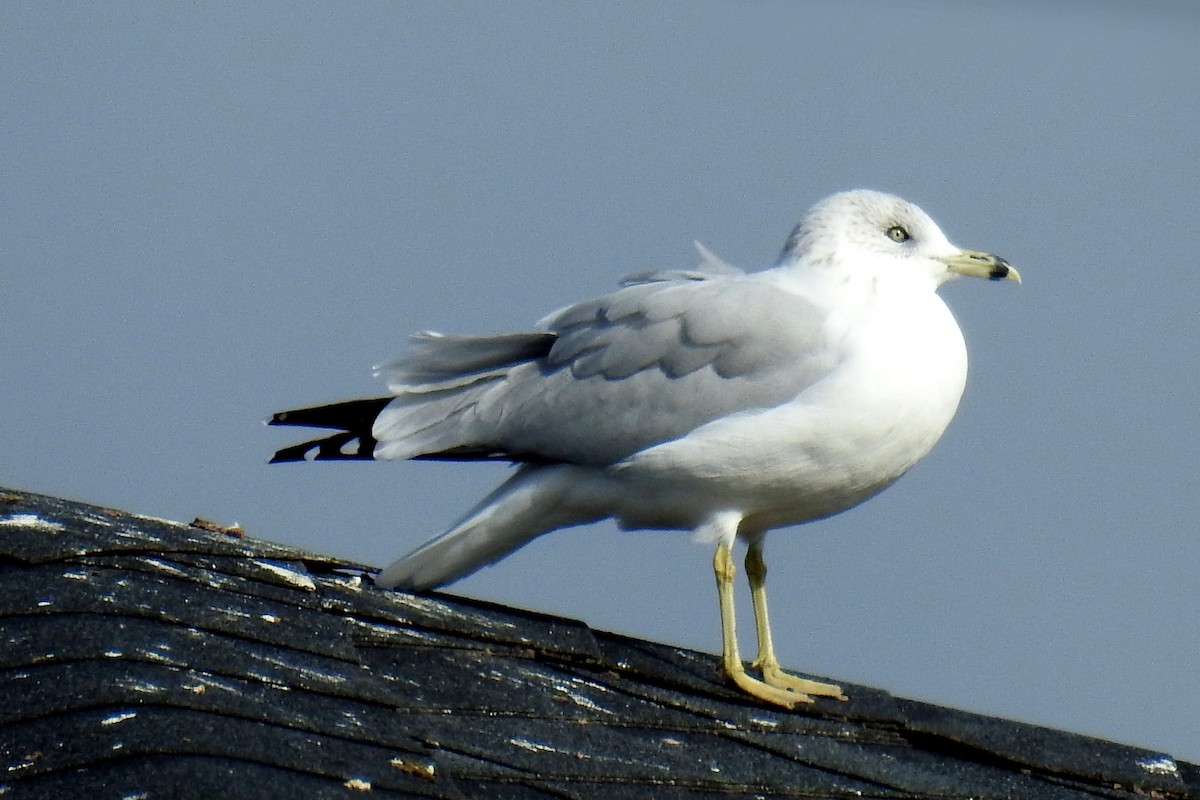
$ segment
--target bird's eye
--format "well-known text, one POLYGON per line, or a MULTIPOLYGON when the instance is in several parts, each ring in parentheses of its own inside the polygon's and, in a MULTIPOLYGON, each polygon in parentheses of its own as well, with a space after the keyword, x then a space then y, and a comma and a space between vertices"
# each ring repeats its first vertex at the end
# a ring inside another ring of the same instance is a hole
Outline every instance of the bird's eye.
POLYGON ((890 227, 887 231, 887 235, 895 242, 900 243, 910 240, 911 236, 905 228, 898 225, 890 227))

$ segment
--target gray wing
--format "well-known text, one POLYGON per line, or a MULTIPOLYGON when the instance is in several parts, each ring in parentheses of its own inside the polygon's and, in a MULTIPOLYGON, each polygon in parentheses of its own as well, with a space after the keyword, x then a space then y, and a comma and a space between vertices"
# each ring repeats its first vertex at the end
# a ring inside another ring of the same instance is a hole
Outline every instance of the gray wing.
POLYGON ((840 357, 836 344, 824 340, 825 313, 802 297, 778 288, 758 275, 639 282, 611 294, 564 309, 542 322, 548 331, 489 337, 446 337, 424 334, 413 350, 382 370, 397 396, 374 421, 375 458, 449 457, 611 464, 644 448, 683 436, 704 423, 740 411, 773 407, 789 401, 832 370, 840 357))
POLYGON ((693 243, 702 262, 694 269, 683 269, 661 270, 630 274, 621 278, 619 282, 623 287, 644 283, 682 280, 699 281, 724 276, 744 276, 744 271, 726 262, 714 254, 698 241, 693 243))

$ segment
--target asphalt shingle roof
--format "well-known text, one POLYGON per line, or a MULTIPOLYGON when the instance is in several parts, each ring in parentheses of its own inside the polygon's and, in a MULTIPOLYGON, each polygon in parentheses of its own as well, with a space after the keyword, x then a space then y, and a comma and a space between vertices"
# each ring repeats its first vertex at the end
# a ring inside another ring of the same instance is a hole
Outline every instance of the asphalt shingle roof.
POLYGON ((844 682, 850 702, 827 701, 792 712, 759 706, 721 682, 715 656, 592 630, 579 622, 437 593, 413 595, 377 589, 365 567, 196 524, 187 525, 15 490, 0 489, 0 797, 235 797, 612 798, 847 797, 872 798, 1200 798, 1200 768, 1159 753, 1054 730, 919 703, 844 682))

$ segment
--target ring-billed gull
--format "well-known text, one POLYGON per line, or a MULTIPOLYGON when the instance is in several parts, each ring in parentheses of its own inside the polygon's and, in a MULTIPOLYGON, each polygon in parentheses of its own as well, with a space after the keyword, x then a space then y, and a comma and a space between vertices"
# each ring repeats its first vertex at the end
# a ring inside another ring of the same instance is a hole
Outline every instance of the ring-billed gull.
POLYGON ((418 334, 407 353, 377 370, 387 380, 390 396, 277 413, 270 423, 337 429, 334 435, 282 449, 272 461, 315 459, 506 459, 521 467, 451 529, 380 572, 378 585, 418 591, 446 584, 501 558, 544 532, 612 517, 624 528, 688 529, 716 545, 714 560, 723 637, 722 667, 733 682, 754 697, 789 708, 818 696, 845 699, 839 687, 786 674, 774 654, 767 609, 762 543, 768 529, 820 519, 855 506, 892 484, 930 450, 952 419, 964 388, 967 360, 962 333, 935 289, 958 275, 1021 281, 1018 272, 996 255, 960 249, 917 206, 887 194, 862 190, 833 195, 814 206, 793 230, 774 268, 746 275, 703 251, 701 268, 632 276, 616 292, 553 312, 528 332, 483 336, 418 334), (759 679, 748 674, 739 656, 735 629, 732 546, 739 537, 748 543, 745 562, 756 623, 759 679))

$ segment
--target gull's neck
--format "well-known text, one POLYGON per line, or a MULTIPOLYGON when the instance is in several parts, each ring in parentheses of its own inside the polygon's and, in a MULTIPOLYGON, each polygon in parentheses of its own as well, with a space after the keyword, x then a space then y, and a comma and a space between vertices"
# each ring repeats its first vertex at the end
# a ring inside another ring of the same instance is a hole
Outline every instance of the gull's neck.
POLYGON ((852 303, 871 305, 906 300, 935 293, 939 285, 933 276, 906 270, 905 265, 891 260, 873 260, 868 257, 851 269, 830 259, 820 257, 783 260, 769 271, 782 286, 808 294, 828 298, 841 304, 852 303))

